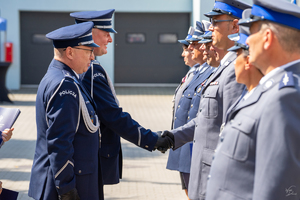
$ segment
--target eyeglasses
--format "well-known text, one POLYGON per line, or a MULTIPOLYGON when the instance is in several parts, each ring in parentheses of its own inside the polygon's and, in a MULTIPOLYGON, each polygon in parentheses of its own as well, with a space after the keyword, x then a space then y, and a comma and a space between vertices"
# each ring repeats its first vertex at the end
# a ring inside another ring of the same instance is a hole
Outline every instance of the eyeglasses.
POLYGON ((232 20, 216 20, 210 19, 210 21, 212 25, 212 26, 216 26, 216 23, 221 22, 225 22, 234 21, 232 20))
MULTIPOLYGON (((94 51, 94 47, 93 49, 87 49, 81 48, 71 47, 71 48, 83 50, 90 51, 91 53, 90 55, 91 57, 94 51)), ((67 50, 65 49, 67 48, 63 49, 63 51, 67 50)))
POLYGON ((89 51, 92 53, 90 55, 91 57, 94 51, 94 47, 93 49, 89 49, 79 48, 73 47, 71 48, 77 49, 89 51))

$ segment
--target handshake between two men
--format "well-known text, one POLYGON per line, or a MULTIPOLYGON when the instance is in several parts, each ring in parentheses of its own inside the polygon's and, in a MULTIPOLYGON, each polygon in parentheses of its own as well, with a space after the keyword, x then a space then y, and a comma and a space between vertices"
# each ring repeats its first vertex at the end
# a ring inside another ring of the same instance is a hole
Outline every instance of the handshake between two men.
POLYGON ((158 139, 155 145, 153 150, 157 150, 156 149, 162 153, 164 153, 169 149, 174 147, 174 144, 175 142, 173 133, 172 133, 168 131, 164 131, 164 132, 159 131, 155 133, 159 134, 158 135, 158 139))

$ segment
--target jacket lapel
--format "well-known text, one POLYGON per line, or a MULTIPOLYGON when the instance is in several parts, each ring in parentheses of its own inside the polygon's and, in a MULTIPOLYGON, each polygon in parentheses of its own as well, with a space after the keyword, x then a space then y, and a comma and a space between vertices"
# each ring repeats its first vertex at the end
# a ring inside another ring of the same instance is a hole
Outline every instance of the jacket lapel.
POLYGON ((236 54, 234 53, 228 52, 231 53, 229 57, 225 60, 224 65, 220 65, 214 73, 208 80, 205 84, 203 89, 202 92, 203 93, 207 87, 208 87, 210 83, 216 79, 216 78, 220 76, 220 75, 226 67, 230 65, 236 58, 236 54))

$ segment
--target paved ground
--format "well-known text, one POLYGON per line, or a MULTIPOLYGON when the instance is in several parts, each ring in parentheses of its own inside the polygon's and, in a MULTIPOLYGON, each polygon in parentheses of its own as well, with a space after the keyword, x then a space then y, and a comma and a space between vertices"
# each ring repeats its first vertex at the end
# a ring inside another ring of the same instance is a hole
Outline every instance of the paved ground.
MULTIPOLYGON (((170 171, 165 169, 168 153, 162 154, 156 151, 152 153, 139 148, 123 139, 122 146, 124 156, 123 177, 120 184, 108 186, 105 186, 105 199, 110 200, 152 200, 156 199, 165 200, 177 200, 186 199, 185 195, 181 188, 178 172, 170 171)), ((27 196, 30 174, 35 147, 36 136, 35 113, 35 102, 36 90, 32 89, 23 89, 18 91, 12 91, 10 97, 14 104, 4 103, 0 102, 0 106, 5 107, 16 107, 21 109, 21 114, 14 126, 15 130, 12 139, 3 146, 0 151, 0 179, 3 183, 3 187, 14 190, 19 191, 19 195, 18 200, 27 200, 32 199, 27 196)), ((123 109, 131 114, 133 118, 139 122, 144 127, 149 128, 155 131, 169 129, 171 121, 171 105, 172 96, 175 88, 117 88, 117 95, 123 109)))

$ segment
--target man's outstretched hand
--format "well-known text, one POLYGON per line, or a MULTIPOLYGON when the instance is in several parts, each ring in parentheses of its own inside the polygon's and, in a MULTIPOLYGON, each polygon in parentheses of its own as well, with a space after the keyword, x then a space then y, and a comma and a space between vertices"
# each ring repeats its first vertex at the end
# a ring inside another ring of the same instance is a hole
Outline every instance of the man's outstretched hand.
POLYGON ((168 149, 173 148, 174 144, 174 136, 171 132, 167 131, 164 131, 163 133, 160 131, 157 132, 158 136, 158 139, 155 146, 154 145, 154 150, 156 150, 156 149, 161 152, 164 153, 168 150, 168 149))

